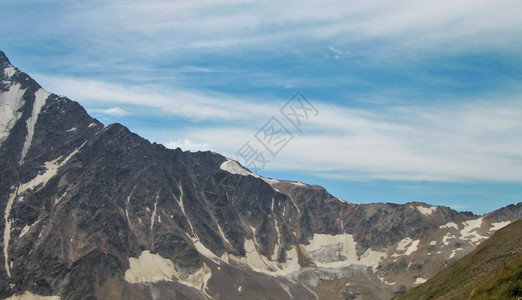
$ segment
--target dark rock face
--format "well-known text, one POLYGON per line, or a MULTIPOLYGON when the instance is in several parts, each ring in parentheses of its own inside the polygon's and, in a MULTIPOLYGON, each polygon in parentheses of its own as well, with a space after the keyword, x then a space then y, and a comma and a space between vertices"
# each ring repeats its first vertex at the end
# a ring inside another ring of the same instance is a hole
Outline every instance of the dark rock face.
POLYGON ((251 174, 236 163, 212 152, 185 152, 150 143, 119 124, 105 126, 89 116, 79 104, 67 98, 47 93, 27 75, 11 66, 4 53, 0 52, 2 107, 6 111, 0 134, 0 208, 3 217, 0 226, 2 237, 0 263, 0 298, 28 292, 43 296, 58 296, 64 299, 238 299, 313 299, 317 297, 332 299, 351 299, 355 296, 386 298, 413 286, 418 278, 425 279, 434 275, 453 259, 463 256, 501 225, 522 218, 522 204, 513 205, 482 217, 459 213, 445 207, 433 207, 421 203, 356 205, 339 200, 320 187, 285 181, 267 180, 251 174))

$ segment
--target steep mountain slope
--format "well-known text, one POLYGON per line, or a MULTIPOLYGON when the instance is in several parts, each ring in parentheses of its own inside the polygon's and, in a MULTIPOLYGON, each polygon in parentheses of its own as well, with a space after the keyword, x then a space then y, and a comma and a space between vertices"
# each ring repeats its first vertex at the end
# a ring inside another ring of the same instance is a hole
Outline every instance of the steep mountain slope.
POLYGON ((522 218, 522 203, 512 205, 487 215, 478 216, 420 203, 355 205, 335 198, 321 187, 259 177, 233 161, 213 152, 192 153, 169 149, 139 137, 120 124, 105 126, 89 116, 79 104, 67 98, 48 93, 26 74, 13 67, 0 51, 0 173, 0 209, 3 213, 0 265, 0 298, 21 296, 52 296, 64 299, 293 299, 316 299, 389 298, 423 282, 457 259, 463 256, 501 227, 522 218))
POLYGON ((398 299, 519 299, 522 295, 522 221, 518 221, 496 232, 493 236, 479 245, 476 249, 441 272, 427 282, 397 298, 398 299))

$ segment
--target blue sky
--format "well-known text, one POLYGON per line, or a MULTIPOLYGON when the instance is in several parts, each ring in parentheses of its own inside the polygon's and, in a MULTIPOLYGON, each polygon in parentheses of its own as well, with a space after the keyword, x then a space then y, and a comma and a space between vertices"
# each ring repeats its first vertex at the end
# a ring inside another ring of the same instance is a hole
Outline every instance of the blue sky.
POLYGON ((319 114, 303 123, 302 131, 293 130, 294 138, 260 171, 261 175, 322 185, 336 196, 354 203, 420 201, 481 213, 522 201, 522 23, 522 3, 518 1, 430 1, 292 1, 266 1, 253 3, 239 0, 193 1, 0 1, 1 48, 16 66, 33 76, 46 89, 78 101, 95 117, 105 123, 120 122, 149 140, 188 150, 209 149, 238 159, 235 153, 248 140, 262 150, 253 137, 272 116, 281 117, 279 110, 298 90, 317 108, 319 114))

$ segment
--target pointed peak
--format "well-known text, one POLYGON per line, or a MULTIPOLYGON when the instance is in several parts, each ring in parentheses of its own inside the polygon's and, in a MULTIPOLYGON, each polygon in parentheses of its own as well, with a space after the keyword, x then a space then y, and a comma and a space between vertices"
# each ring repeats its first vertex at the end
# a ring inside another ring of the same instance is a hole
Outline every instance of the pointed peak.
POLYGON ((5 65, 6 64, 11 65, 10 61, 9 60, 5 54, 1 49, 0 51, 0 63, 1 65, 5 65))
MULTIPOLYGON (((0 50, 0 79, 5 80, 9 80, 13 75, 17 73, 17 69, 12 65, 7 57, 4 52, 0 50)), ((0 85, 0 90, 2 90, 1 86, 0 85)))

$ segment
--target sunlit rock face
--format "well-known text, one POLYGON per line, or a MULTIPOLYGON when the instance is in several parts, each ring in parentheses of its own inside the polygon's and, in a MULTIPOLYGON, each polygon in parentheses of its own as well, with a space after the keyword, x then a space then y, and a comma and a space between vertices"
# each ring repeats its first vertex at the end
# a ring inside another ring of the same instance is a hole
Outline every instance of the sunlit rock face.
POLYGON ((14 299, 267 299, 351 299, 361 295, 367 298, 390 298, 429 279, 447 265, 466 254, 495 231, 522 217, 522 205, 513 205, 481 217, 421 203, 356 205, 335 198, 321 187, 295 182, 263 178, 250 172, 239 164, 213 152, 193 153, 167 149, 161 145, 151 143, 118 124, 106 126, 89 116, 79 104, 67 98, 48 93, 26 74, 11 65, 0 51, 0 208, 3 218, 1 222, 0 297, 14 299))

